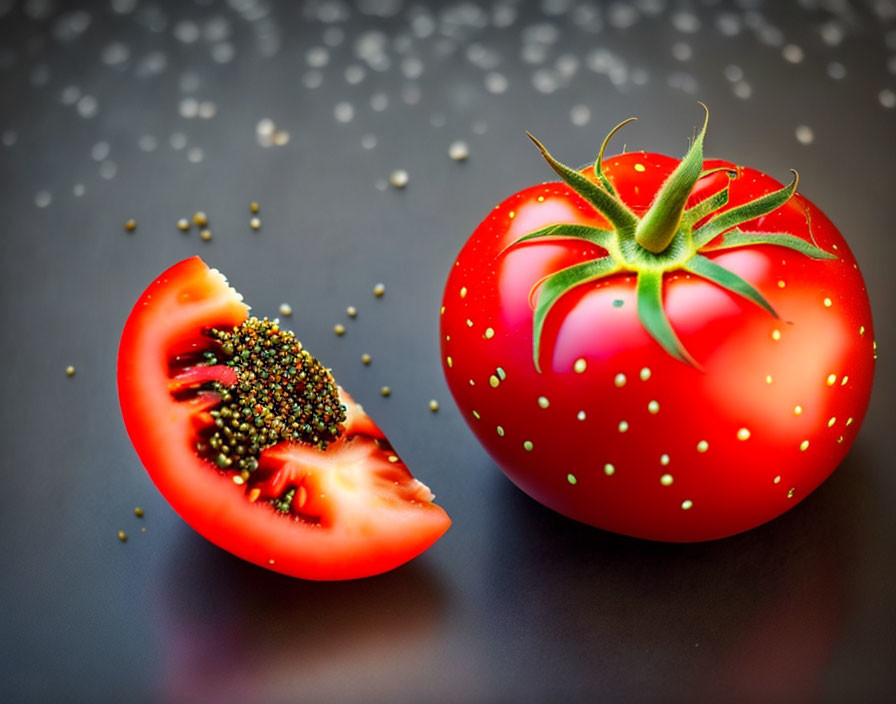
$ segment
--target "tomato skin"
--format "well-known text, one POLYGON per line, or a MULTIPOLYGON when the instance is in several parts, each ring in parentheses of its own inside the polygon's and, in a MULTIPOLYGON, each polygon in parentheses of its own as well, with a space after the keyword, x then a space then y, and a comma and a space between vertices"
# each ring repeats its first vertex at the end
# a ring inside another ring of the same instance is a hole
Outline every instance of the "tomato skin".
MULTIPOLYGON (((446 283, 441 320, 442 366, 452 394, 475 435, 508 477, 534 499, 571 518, 615 532, 662 541, 699 541, 732 535, 770 520, 797 504, 830 475, 853 443, 867 408, 873 374, 873 331, 870 308, 860 272, 844 239, 822 212, 799 194, 776 210, 741 227, 745 230, 794 234, 839 257, 835 260, 819 260, 767 244, 705 254, 757 287, 781 317, 686 271, 665 274, 663 303, 671 325, 701 368, 676 360, 653 339, 638 320, 634 274, 622 273, 577 287, 562 297, 549 313, 541 338, 541 374, 534 367, 532 346, 533 289, 546 275, 602 254, 599 246, 580 240, 539 240, 508 247, 523 235, 560 222, 607 228, 607 222, 565 183, 547 183, 519 191, 492 210, 463 247, 446 283)), ((641 152, 608 159, 603 168, 621 198, 638 216, 643 214, 679 160, 641 152)), ((728 209, 782 187, 780 183, 759 171, 707 159, 704 169, 724 166, 738 171, 730 186, 728 209)), ((690 206, 721 189, 728 177, 719 172, 701 180, 692 193, 690 206)))
MULTIPOLYGON (((124 422, 138 455, 160 492, 191 527, 215 544, 248 561, 288 575, 317 580, 351 579, 385 572, 409 560, 433 544, 451 524, 447 514, 432 502, 428 489, 412 477, 401 460, 393 460, 379 428, 343 390, 339 394, 348 411, 345 434, 324 452, 303 444, 282 442, 262 452, 259 463, 307 478, 307 486, 325 496, 310 492, 309 505, 318 504, 320 524, 313 525, 278 514, 267 501, 250 501, 245 497, 246 487, 239 486, 195 452, 197 415, 218 401, 207 394, 176 402, 169 391, 174 387, 169 368, 169 359, 209 345, 202 329, 233 327, 245 320, 249 309, 220 273, 210 269, 197 256, 172 266, 149 286, 137 302, 124 328, 119 350, 118 387, 124 422)), ((226 379, 230 368, 216 367, 208 370, 209 378, 226 379)))

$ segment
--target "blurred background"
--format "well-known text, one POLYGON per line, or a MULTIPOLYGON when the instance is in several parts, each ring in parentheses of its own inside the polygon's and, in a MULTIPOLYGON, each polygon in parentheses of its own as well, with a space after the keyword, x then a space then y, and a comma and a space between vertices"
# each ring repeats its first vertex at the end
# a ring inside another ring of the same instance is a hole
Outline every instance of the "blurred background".
POLYGON ((891 0, 691 0, 436 2, 389 0, 0 1, 0 303, 2 307, 0 548, 7 561, 0 577, 0 701, 262 702, 719 701, 888 701, 896 694, 896 592, 896 483, 892 455, 894 315, 893 159, 896 155, 896 3, 891 0), (698 99, 711 109, 706 153, 764 170, 782 180, 798 168, 801 192, 825 210, 849 240, 868 283, 880 356, 869 416, 848 458, 827 483, 790 513, 749 533, 709 544, 669 546, 626 539, 573 523, 537 505, 509 483, 476 443, 451 402, 439 368, 437 321, 443 281, 466 237, 494 205, 519 189, 553 177, 523 132, 533 131, 567 164, 590 162, 611 126, 637 115, 613 146, 682 155, 703 114, 698 99), (389 574, 359 582, 319 584, 285 578, 241 562, 199 538, 168 506, 143 471, 121 424, 115 385, 117 341, 132 303, 158 272, 195 253, 224 272, 260 317, 291 305, 290 326, 379 422, 416 476, 433 488, 455 525, 427 554, 389 574), (211 240, 176 225, 200 209, 209 215, 211 240), (250 227, 249 202, 259 202, 260 229, 250 227))

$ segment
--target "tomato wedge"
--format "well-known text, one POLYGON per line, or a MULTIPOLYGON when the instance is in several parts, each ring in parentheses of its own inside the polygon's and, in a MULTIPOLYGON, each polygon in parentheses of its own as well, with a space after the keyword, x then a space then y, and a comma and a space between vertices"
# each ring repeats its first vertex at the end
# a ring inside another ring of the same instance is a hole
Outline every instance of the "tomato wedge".
MULTIPOLYGON (((444 510, 432 502, 433 494, 409 472, 378 427, 352 398, 332 381, 329 371, 317 366, 323 387, 328 378, 338 393, 338 412, 328 405, 324 413, 332 427, 318 439, 282 439, 285 425, 262 400, 245 410, 246 417, 233 420, 224 401, 232 398, 236 416, 241 415, 239 389, 248 388, 245 372, 228 360, 214 331, 236 331, 252 320, 268 335, 301 350, 301 344, 271 322, 249 318, 248 307, 220 273, 195 256, 171 267, 149 286, 136 303, 126 323, 119 348, 118 387, 124 422, 136 451, 158 489, 181 517, 209 541, 250 562, 287 575, 316 580, 352 579, 382 573, 403 564, 430 547, 452 523, 444 510), (230 421, 239 438, 257 438, 256 425, 267 440, 254 455, 248 441, 219 455, 209 454, 208 443, 218 448, 231 437, 230 421), (227 419, 226 438, 216 434, 227 419), (274 431, 282 433, 272 442, 274 431)), ((254 384, 272 384, 263 364, 252 356, 254 384)), ((307 399, 290 399, 283 407, 310 407, 307 399)), ((298 374, 294 366, 287 371, 277 368, 272 379, 298 374)), ((303 352, 309 378, 318 362, 303 352)), ((312 382, 285 379, 301 389, 312 382)))

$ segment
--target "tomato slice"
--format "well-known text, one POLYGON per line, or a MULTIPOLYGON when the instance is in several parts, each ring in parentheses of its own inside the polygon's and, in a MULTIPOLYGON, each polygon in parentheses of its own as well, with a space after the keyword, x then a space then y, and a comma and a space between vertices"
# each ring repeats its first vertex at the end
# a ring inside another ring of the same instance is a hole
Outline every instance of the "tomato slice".
POLYGON ((118 357, 118 387, 124 422, 138 455, 162 495, 191 527, 215 544, 248 561, 288 575, 317 580, 351 579, 385 572, 408 561, 432 545, 449 528, 450 520, 444 510, 432 502, 433 494, 409 472, 378 427, 349 395, 339 388, 339 399, 346 409, 342 432, 322 450, 319 445, 298 441, 282 441, 262 449, 251 477, 227 466, 222 469, 196 449, 215 421, 212 411, 222 404, 222 392, 238 382, 237 372, 227 364, 202 363, 203 355, 218 345, 208 331, 239 327, 248 317, 248 308, 221 273, 194 256, 171 267, 150 285, 136 303, 124 328, 118 357), (275 502, 285 495, 289 500, 286 511, 275 502))

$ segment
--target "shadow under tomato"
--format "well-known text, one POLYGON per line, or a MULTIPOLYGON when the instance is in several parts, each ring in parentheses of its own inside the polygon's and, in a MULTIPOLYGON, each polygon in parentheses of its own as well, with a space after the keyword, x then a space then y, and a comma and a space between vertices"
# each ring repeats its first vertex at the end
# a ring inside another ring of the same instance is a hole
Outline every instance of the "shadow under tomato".
MULTIPOLYGON (((801 504, 774 521, 737 536, 705 543, 683 544, 657 543, 616 535, 577 523, 537 504, 502 477, 495 479, 493 505, 504 507, 492 523, 493 556, 489 581, 491 610, 487 633, 494 641, 492 671, 507 675, 511 693, 519 686, 509 673, 545 669, 551 671, 550 691, 566 700, 616 699, 646 701, 814 701, 820 696, 825 670, 831 660, 847 606, 847 582, 857 542, 854 515, 862 509, 866 471, 856 448, 830 479, 801 504)), ((529 688, 519 692, 525 701, 537 700, 550 693, 529 688)))
POLYGON ((256 567, 214 546, 184 527, 184 536, 158 589, 157 622, 165 651, 165 677, 161 694, 165 701, 183 702, 314 701, 340 700, 377 692, 386 693, 414 678, 413 659, 429 642, 446 612, 446 589, 420 559, 383 575, 347 582, 314 582, 289 577, 256 567))

